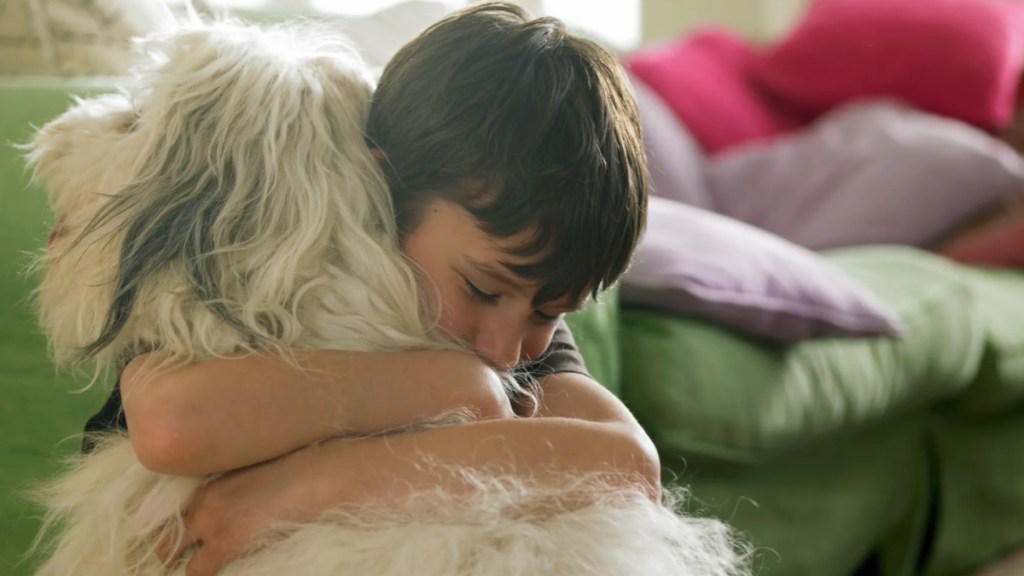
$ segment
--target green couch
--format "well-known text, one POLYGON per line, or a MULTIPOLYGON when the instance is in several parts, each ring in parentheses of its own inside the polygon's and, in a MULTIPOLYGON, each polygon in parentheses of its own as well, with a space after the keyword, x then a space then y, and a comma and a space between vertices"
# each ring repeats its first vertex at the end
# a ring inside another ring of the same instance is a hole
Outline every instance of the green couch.
MULTIPOLYGON (((29 506, 23 496, 32 481, 46 477, 56 471, 60 459, 76 450, 80 442, 72 436, 79 432, 84 419, 99 406, 104 395, 99 386, 83 393, 76 393, 83 383, 63 374, 57 374, 48 359, 45 341, 37 328, 29 298, 34 281, 23 273, 34 252, 44 245, 51 221, 43 192, 28 188, 29 178, 15 144, 25 142, 32 133, 31 123, 38 125, 68 106, 70 85, 56 81, 25 81, 5 79, 0 83, 0 238, 0 407, 0 426, 3 430, 0 447, 0 574, 28 574, 32 564, 20 561, 37 528, 38 511, 29 506)), ((77 90, 99 89, 84 83, 73 87, 77 90)))
MULTIPOLYGON (((570 320, 592 373, 627 402, 660 447, 667 482, 681 482, 691 488, 690 510, 730 520, 757 548, 755 563, 763 576, 848 576, 872 557, 865 573, 898 576, 922 573, 932 576, 960 575, 1024 543, 1024 274, 968 269, 919 251, 894 246, 836 251, 827 257, 874 290, 901 315, 911 330, 902 339, 818 340, 795 346, 767 345, 699 321, 640 310, 619 309, 614 293, 570 320)), ((22 274, 32 252, 44 244, 50 219, 42 191, 32 188, 13 143, 26 141, 32 129, 67 108, 71 94, 108 90, 109 83, 0 80, 0 171, 4 184, 0 208, 0 409, 4 430, 0 446, 0 574, 30 574, 32 562, 18 562, 37 528, 37 512, 21 496, 28 485, 57 471, 60 458, 76 451, 81 424, 103 401, 104 385, 76 393, 83 382, 53 371, 28 300, 33 280, 22 274)))
POLYGON ((902 339, 821 339, 790 347, 757 343, 705 323, 635 310, 621 312, 623 396, 658 445, 666 468, 688 484, 703 510, 727 518, 762 547, 763 574, 802 575, 850 575, 869 555, 875 558, 867 574, 938 576, 964 574, 1024 543, 1024 273, 968 269, 927 253, 899 247, 871 247, 831 252, 827 257, 872 289, 900 314, 910 330, 902 339))

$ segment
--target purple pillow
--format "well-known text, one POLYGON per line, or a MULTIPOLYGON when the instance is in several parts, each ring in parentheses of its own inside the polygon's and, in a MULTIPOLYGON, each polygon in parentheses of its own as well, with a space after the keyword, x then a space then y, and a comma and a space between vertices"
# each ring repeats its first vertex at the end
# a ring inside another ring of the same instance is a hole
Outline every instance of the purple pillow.
POLYGON ((777 341, 793 342, 816 337, 856 337, 900 334, 903 327, 897 316, 868 290, 817 254, 738 221, 710 212, 661 198, 651 198, 646 232, 640 242, 631 267, 624 276, 621 286, 622 302, 698 317, 753 335, 777 341))
POLYGON ((924 247, 932 245, 975 215, 1024 187, 1024 160, 1007 144, 965 123, 923 112, 892 102, 876 101, 849 105, 822 117, 808 130, 724 152, 706 163, 706 174, 717 211, 773 233, 812 250, 867 244, 892 243, 924 247))
POLYGON ((633 77, 633 85, 639 111, 650 178, 652 194, 705 208, 713 208, 704 173, 704 154, 688 130, 655 92, 633 77))

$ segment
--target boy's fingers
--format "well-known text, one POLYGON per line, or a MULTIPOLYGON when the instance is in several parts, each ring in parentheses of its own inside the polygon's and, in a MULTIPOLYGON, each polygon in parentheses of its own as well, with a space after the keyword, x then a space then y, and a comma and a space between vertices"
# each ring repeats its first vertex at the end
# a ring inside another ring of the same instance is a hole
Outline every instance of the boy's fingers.
POLYGON ((226 557, 214 547, 209 547, 199 546, 194 555, 190 558, 186 567, 186 576, 214 576, 226 562, 226 557))
POLYGON ((174 529, 162 531, 154 545, 154 552, 165 567, 172 567, 181 561, 183 555, 193 548, 198 546, 201 542, 185 529, 181 527, 175 527, 174 529))

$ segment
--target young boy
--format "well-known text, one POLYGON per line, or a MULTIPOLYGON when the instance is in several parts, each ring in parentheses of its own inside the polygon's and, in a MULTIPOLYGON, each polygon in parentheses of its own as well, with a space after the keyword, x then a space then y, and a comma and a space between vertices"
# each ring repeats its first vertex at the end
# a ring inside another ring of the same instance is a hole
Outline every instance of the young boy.
MULTIPOLYGON (((474 6, 444 19, 404 47, 386 67, 374 98, 366 141, 377 150, 392 193, 404 252, 421 273, 424 293, 443 330, 476 352, 363 353, 335 351, 298 351, 302 370, 271 354, 208 361, 156 376, 134 389, 144 356, 136 359, 122 372, 123 418, 118 390, 87 427, 91 431, 127 427, 140 462, 159 472, 195 475, 230 471, 198 492, 187 515, 190 545, 200 546, 188 567, 189 576, 211 574, 251 545, 254 537, 271 521, 306 520, 327 509, 368 498, 388 500, 431 487, 460 491, 462 478, 421 470, 422 457, 453 465, 488 467, 537 478, 569 472, 609 471, 658 495, 660 466, 651 442, 623 405, 588 376, 561 317, 616 281, 626 267, 646 217, 646 175, 636 107, 616 60, 596 44, 567 33, 556 19, 531 19, 515 4, 493 3, 474 6), (467 424, 398 435, 350 439, 440 415, 454 407, 470 407, 480 418, 467 424), (495 372, 521 367, 537 380, 537 404, 508 399, 495 372)), ((181 548, 162 551, 172 559, 181 548)))

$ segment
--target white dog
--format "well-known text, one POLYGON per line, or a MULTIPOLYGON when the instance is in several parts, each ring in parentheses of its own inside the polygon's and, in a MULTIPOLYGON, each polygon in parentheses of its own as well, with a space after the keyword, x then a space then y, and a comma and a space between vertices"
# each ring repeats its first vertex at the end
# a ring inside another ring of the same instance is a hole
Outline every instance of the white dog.
MULTIPOLYGON (((341 37, 322 29, 285 26, 267 29, 228 23, 186 25, 141 42, 145 61, 125 93, 84 100, 38 132, 29 156, 39 178, 47 184, 57 225, 41 265, 44 275, 38 296, 42 323, 59 363, 73 363, 85 349, 101 371, 142 350, 161 350, 180 363, 257 349, 326 348, 361 350, 406 350, 452 346, 434 336, 421 306, 414 274, 399 252, 387 189, 362 135, 372 87, 360 60, 341 37)), ((445 505, 443 494, 429 494, 430 505, 388 510, 336 511, 286 531, 282 538, 227 566, 221 574, 478 575, 728 575, 742 573, 744 560, 721 523, 676 515, 671 506, 652 503, 640 490, 597 488, 585 482, 541 488, 516 479, 478 476, 476 495, 445 505), (524 514, 524 503, 592 489, 592 506, 524 514)), ((161 475, 141 467, 126 437, 112 436, 46 489, 47 525, 54 543, 39 574, 166 575, 152 548, 155 534, 180 528, 182 507, 204 479, 161 475)))

